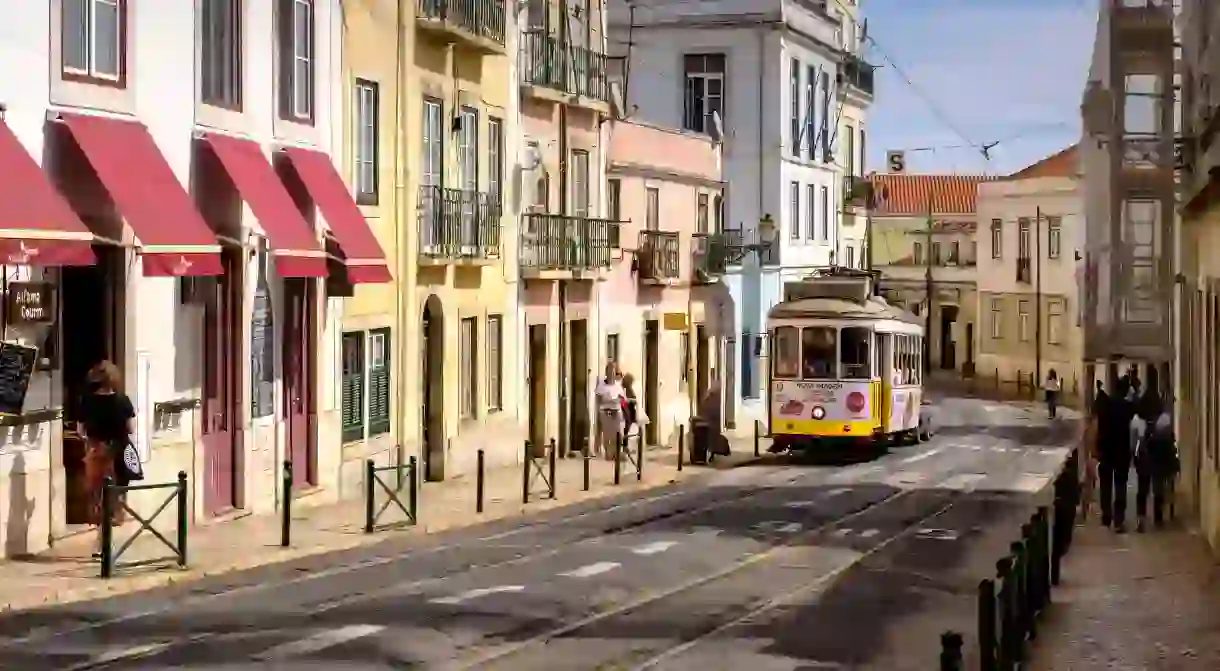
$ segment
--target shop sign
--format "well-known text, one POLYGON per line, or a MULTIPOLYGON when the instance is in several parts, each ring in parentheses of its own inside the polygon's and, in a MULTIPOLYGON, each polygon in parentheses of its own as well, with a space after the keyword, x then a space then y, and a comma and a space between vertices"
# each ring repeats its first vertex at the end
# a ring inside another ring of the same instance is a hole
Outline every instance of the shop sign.
POLYGON ((9 323, 16 324, 43 323, 51 323, 55 321, 54 288, 52 284, 43 282, 9 282, 6 298, 6 307, 9 323))

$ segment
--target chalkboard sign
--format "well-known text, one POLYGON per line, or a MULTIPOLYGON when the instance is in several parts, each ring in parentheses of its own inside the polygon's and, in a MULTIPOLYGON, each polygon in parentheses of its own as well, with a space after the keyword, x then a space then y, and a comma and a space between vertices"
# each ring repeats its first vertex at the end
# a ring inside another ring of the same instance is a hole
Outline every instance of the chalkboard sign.
POLYGON ((30 382, 31 375, 37 362, 38 352, 36 348, 3 341, 0 345, 0 414, 17 415, 21 413, 30 382))

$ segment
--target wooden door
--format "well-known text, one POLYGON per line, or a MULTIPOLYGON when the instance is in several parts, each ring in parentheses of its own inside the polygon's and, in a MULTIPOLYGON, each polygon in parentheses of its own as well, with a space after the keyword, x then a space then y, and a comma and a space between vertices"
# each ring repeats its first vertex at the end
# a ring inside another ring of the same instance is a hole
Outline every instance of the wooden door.
POLYGON ((659 381, 659 326, 656 320, 648 320, 645 327, 645 354, 644 399, 645 413, 650 420, 646 426, 645 437, 648 445, 657 445, 659 441, 658 427, 660 386, 659 381))
POLYGON ((587 320, 572 320, 570 327, 570 359, 568 368, 572 386, 570 397, 571 401, 569 412, 569 441, 564 452, 583 449, 586 440, 592 441, 590 430, 591 420, 590 415, 589 388, 588 337, 587 320))
POLYGON ((313 435, 314 413, 313 383, 314 377, 314 288, 311 279, 287 279, 284 283, 285 318, 283 328, 282 365, 284 385, 283 418, 286 426, 287 458, 293 462, 294 487, 301 488, 316 485, 316 446, 313 435))
POLYGON ((546 440, 546 405, 547 401, 546 390, 546 340, 547 334, 545 325, 530 325, 529 330, 529 349, 528 372, 529 400, 529 437, 533 445, 541 445, 546 440))
POLYGON ((237 345, 241 330, 238 326, 237 311, 240 307, 242 280, 240 259, 225 253, 225 275, 200 281, 204 311, 202 437, 205 464, 204 503, 208 514, 215 515, 239 507, 240 471, 238 444, 240 418, 238 384, 240 362, 237 345))

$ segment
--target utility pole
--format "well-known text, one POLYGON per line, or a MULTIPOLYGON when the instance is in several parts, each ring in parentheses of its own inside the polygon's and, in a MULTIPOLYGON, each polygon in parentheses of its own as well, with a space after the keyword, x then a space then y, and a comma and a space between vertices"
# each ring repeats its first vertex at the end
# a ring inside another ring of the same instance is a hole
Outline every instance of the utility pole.
POLYGON ((926 231, 927 243, 927 248, 925 268, 925 289, 927 300, 925 320, 925 336, 923 341, 924 373, 930 375, 932 367, 931 362, 931 345, 934 305, 933 260, 933 233, 934 225, 932 196, 929 195, 927 206, 927 227, 926 231))
MULTIPOLYGON (((565 280, 559 279, 557 289, 558 296, 559 328, 558 336, 560 392, 558 421, 559 429, 558 449, 560 453, 566 456, 570 448, 569 431, 572 391, 570 387, 571 377, 569 368, 570 356, 568 341, 569 326, 567 322, 566 305, 568 285, 565 280)), ((558 104, 559 201, 559 214, 566 218, 569 213, 568 195, 569 191, 568 116, 566 99, 558 104)), ((566 84, 573 71, 569 64, 570 50, 568 46, 568 0, 560 0, 559 6, 558 47, 558 62, 550 65, 559 69, 566 84)))
POLYGON ((1035 251, 1035 259, 1032 265, 1035 276, 1035 371, 1034 389, 1037 389, 1042 380, 1042 315, 1041 264, 1042 256, 1041 243, 1042 239, 1041 232, 1041 223, 1042 215, 1040 205, 1037 209, 1034 223, 1035 251))

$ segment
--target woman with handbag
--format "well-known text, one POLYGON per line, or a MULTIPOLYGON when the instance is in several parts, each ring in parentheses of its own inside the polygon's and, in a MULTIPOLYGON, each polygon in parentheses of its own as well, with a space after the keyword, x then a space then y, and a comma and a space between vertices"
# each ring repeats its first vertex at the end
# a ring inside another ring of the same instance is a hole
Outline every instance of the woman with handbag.
MULTIPOLYGON (((134 430, 134 408, 129 398, 123 393, 121 378, 116 365, 104 360, 93 367, 87 375, 88 390, 81 400, 79 431, 86 442, 85 470, 89 496, 89 522, 98 526, 98 550, 93 557, 100 557, 104 483, 107 477, 112 478, 117 485, 126 485, 131 479, 143 477, 124 462, 124 452, 130 447, 130 438, 134 430)), ((125 518, 119 497, 111 500, 111 524, 121 524, 125 518)))

